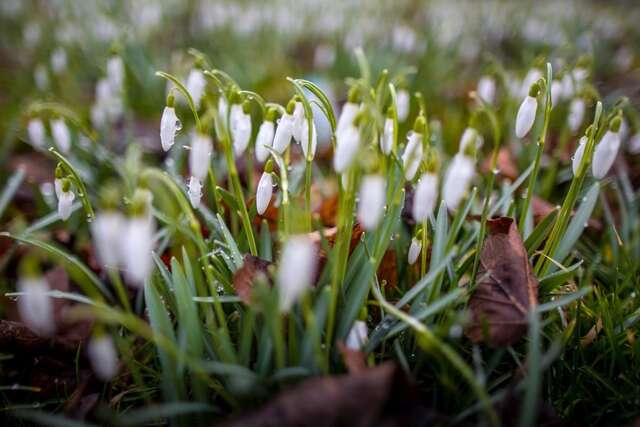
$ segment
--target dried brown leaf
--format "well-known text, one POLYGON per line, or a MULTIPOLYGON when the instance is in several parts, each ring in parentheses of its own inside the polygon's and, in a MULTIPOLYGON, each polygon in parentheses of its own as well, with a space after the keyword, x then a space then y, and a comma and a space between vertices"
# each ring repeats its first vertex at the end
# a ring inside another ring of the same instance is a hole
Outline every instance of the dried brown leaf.
POLYGON ((487 220, 488 234, 480 255, 480 266, 476 280, 477 286, 469 302, 471 321, 466 331, 467 337, 475 342, 484 341, 486 336, 489 346, 496 347, 514 344, 527 330, 528 312, 537 305, 537 294, 538 282, 533 273, 522 239, 512 218, 501 217, 487 220))
POLYGON ((271 281, 269 272, 269 268, 272 264, 271 262, 249 254, 245 254, 243 261, 243 266, 234 273, 233 282, 236 292, 245 304, 250 304, 251 302, 252 290, 258 280, 263 280, 270 284, 271 281))

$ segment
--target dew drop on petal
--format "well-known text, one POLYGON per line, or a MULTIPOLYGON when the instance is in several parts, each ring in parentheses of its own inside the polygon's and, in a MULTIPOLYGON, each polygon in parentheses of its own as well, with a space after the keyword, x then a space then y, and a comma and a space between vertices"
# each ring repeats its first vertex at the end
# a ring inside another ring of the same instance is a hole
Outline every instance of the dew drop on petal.
POLYGON ((176 132, 181 130, 182 128, 182 124, 181 120, 177 119, 176 118, 175 125, 175 130, 176 132))

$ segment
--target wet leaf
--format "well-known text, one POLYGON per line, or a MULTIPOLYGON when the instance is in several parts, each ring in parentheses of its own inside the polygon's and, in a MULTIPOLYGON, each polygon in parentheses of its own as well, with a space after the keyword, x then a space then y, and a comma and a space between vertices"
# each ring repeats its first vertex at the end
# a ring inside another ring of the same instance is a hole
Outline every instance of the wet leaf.
POLYGON ((489 346, 496 347, 509 345, 517 341, 526 332, 528 312, 537 305, 538 282, 532 271, 522 239, 512 218, 500 217, 487 221, 488 233, 480 255, 480 267, 476 278, 477 287, 471 297, 469 304, 471 320, 466 332, 467 337, 474 342, 484 341, 486 336, 489 346))
POLYGON ((234 419, 224 425, 228 427, 251 426, 255 427, 324 426, 348 426, 353 427, 384 426, 388 427, 397 426, 428 425, 434 414, 422 406, 414 388, 400 368, 394 364, 388 363, 361 372, 338 376, 331 376, 310 379, 284 392, 257 411, 234 419))

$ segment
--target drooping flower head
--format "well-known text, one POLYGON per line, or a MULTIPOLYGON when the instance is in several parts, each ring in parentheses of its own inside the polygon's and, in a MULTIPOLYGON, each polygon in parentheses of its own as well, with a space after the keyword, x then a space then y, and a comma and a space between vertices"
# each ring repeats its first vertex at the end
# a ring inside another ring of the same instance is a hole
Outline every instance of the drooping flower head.
POLYGON ((366 344, 368 340, 368 330, 367 326, 365 322, 361 320, 356 320, 350 330, 347 336, 345 344, 347 348, 354 350, 361 350, 366 344))
POLYGON ((58 195, 58 213, 61 219, 65 221, 70 217, 71 213, 72 206, 75 196, 71 188, 71 181, 67 178, 62 178, 60 182, 60 192, 58 195))
POLYGON ((153 238, 155 226, 150 210, 151 208, 151 193, 147 190, 138 188, 134 194, 130 206, 130 214, 128 218, 124 235, 121 240, 122 244, 121 252, 122 256, 122 263, 127 281, 131 285, 137 287, 143 286, 145 280, 150 276, 153 266, 152 253, 154 241, 153 238))
POLYGON ((47 280, 40 272, 36 260, 29 255, 20 263, 20 276, 16 290, 24 294, 18 298, 17 304, 20 317, 27 327, 40 336, 47 337, 51 336, 55 332, 56 326, 53 314, 53 305, 50 297, 48 293, 50 289, 47 280))
POLYGON ((418 236, 412 238, 408 253, 408 258, 407 260, 410 265, 413 265, 417 260, 422 248, 422 244, 421 241, 418 236))
POLYGON ((426 128, 426 119, 422 116, 418 116, 415 121, 413 131, 409 132, 408 137, 408 143, 402 156, 402 160, 405 173, 405 178, 408 180, 412 180, 416 174, 422 161, 424 149, 423 144, 424 133, 426 128))
POLYGON ((387 113, 384 124, 383 132, 382 136, 380 140, 380 148, 383 154, 388 155, 392 151, 394 147, 395 137, 395 130, 394 126, 393 110, 391 106, 387 111, 387 113))
POLYGON ((410 110, 410 97, 409 92, 405 89, 400 89, 397 93, 396 99, 397 105, 396 104, 397 111, 398 121, 402 123, 408 118, 410 110))
POLYGON ((190 175, 201 181, 205 179, 208 171, 211 153, 213 149, 211 138, 207 135, 197 132, 193 136, 189 157, 190 175))
POLYGON ((111 336, 100 331, 92 336, 87 346, 87 354, 92 368, 97 378, 103 381, 108 381, 112 379, 116 376, 118 368, 118 355, 111 336))
POLYGON ((336 138, 338 138, 341 133, 351 125, 352 125, 358 113, 360 108, 359 103, 359 94, 358 89, 354 87, 350 89, 347 102, 343 105, 342 110, 337 123, 336 130, 336 138))
POLYGON ((249 101, 245 101, 241 104, 233 104, 231 110, 231 133, 233 144, 233 148, 235 156, 238 157, 243 154, 249 144, 252 130, 249 101))
POLYGON ((495 80, 490 76, 483 76, 479 79, 476 90, 480 98, 489 104, 493 104, 495 99, 496 85, 495 80))
POLYGON ((315 274, 317 262, 317 250, 314 243, 306 236, 302 235, 296 235, 288 238, 284 245, 281 256, 279 265, 278 274, 279 304, 281 312, 289 312, 293 305, 311 285, 315 274))
POLYGON ((278 122, 278 125, 276 129, 273 144, 273 149, 280 154, 284 153, 290 144, 293 133, 294 120, 293 113, 295 106, 295 101, 291 100, 288 104, 285 113, 278 122))
POLYGON ((576 98, 571 101, 569 108, 568 123, 570 129, 573 133, 577 132, 581 125, 585 114, 586 106, 584 99, 580 98, 576 98))
POLYGON ((46 145, 46 133, 44 125, 41 119, 36 117, 29 120, 27 127, 28 134, 29 138, 29 142, 35 147, 42 148, 46 145))
POLYGON ((260 127, 256 138, 255 149, 256 159, 261 163, 266 161, 269 156, 269 151, 266 147, 272 147, 274 141, 275 131, 275 120, 277 116, 277 111, 273 108, 269 108, 263 122, 260 127))
POLYGON ((190 72, 187 79, 186 87, 196 107, 199 108, 200 102, 204 93, 206 85, 206 80, 202 70, 198 68, 193 68, 190 72))
POLYGON ((52 120, 50 124, 53 137, 54 141, 61 152, 66 154, 70 151, 71 145, 71 136, 70 131, 63 118, 57 118, 52 120))
POLYGON ((593 176, 597 179, 601 179, 605 177, 611 168, 617 156, 621 142, 619 131, 621 126, 621 117, 617 115, 611 122, 607 131, 595 148, 593 156, 592 167, 593 176))
POLYGON ((98 261, 103 268, 117 269, 120 265, 121 256, 119 250, 121 239, 126 230, 126 219, 124 215, 117 210, 119 199, 119 195, 117 187, 112 185, 105 185, 101 193, 101 198, 102 208, 96 215, 95 219, 90 224, 91 232, 98 261))
POLYGON ((584 152, 588 139, 586 136, 582 136, 579 141, 579 144, 573 157, 572 158, 572 169, 574 176, 577 176, 580 165, 584 156, 584 152))
POLYGON ((202 195, 202 184, 197 178, 192 176, 189 181, 188 186, 188 194, 190 202, 193 208, 196 209, 200 206, 202 195))
POLYGON ((456 154, 450 164, 445 175, 444 183, 442 192, 442 196, 449 210, 455 210, 464 197, 467 193, 472 180, 475 174, 475 144, 468 144, 464 152, 456 154))
POLYGON ((529 94, 525 97, 518 110, 516 118, 516 122, 515 133, 518 138, 524 138, 530 131, 535 121, 537 108, 538 107, 537 96, 540 90, 538 84, 534 83, 529 91, 529 94))
POLYGON ((273 164, 270 159, 265 166, 265 169, 258 184, 256 192, 256 209, 258 214, 261 215, 265 212, 271 200, 273 192, 273 179, 272 174, 273 164))
POLYGON ((384 213, 386 181, 381 175, 368 175, 362 178, 359 194, 359 201, 357 213, 358 220, 365 230, 374 230, 378 225, 384 213))
POLYGON ((160 128, 161 145, 164 151, 168 151, 175 143, 175 134, 183 127, 175 112, 174 103, 174 97, 171 92, 167 98, 167 102, 162 114, 160 128))

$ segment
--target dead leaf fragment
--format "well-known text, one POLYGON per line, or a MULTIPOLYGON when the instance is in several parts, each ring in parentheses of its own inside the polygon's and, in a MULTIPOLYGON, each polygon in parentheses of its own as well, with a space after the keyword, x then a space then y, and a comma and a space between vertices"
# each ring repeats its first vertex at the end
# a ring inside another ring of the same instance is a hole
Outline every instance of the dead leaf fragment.
POLYGON ((245 304, 250 304, 252 292, 254 286, 258 280, 264 280, 267 282, 271 282, 269 271, 269 266, 273 264, 271 262, 258 257, 246 254, 243 260, 243 266, 234 273, 233 282, 236 292, 245 304))
POLYGON ((502 217, 487 221, 488 233, 480 255, 480 267, 476 278, 477 286, 469 302, 471 321, 466 331, 467 337, 474 342, 483 342, 486 336, 489 346, 496 347, 510 345, 517 341, 527 330, 528 312, 537 305, 538 282, 533 273, 522 239, 512 218, 502 217))

